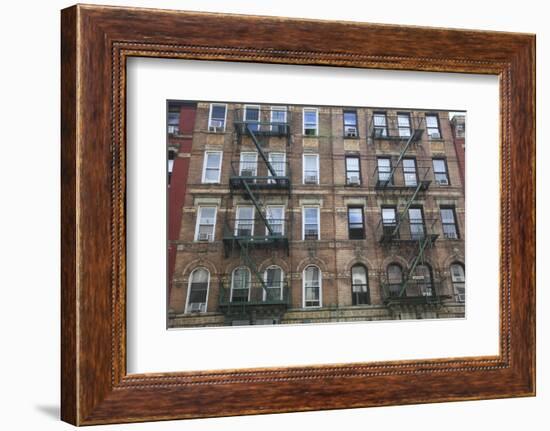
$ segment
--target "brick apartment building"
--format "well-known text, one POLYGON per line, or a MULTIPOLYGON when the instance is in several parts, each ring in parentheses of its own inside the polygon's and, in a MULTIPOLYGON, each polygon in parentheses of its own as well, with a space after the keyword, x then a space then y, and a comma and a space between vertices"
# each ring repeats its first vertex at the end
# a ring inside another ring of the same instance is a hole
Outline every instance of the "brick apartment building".
POLYGON ((452 123, 447 112, 354 107, 265 105, 237 103, 168 102, 168 211, 168 327, 312 323, 378 320, 464 317, 465 290, 464 255, 464 142, 457 146, 456 120, 452 123))

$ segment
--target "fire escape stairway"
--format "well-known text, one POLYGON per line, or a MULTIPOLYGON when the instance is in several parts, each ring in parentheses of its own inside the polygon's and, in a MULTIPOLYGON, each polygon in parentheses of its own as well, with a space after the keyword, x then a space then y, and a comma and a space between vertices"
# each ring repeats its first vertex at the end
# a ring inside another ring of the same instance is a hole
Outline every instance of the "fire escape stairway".
MULTIPOLYGON (((273 228, 266 217, 265 207, 261 201, 256 195, 253 190, 253 179, 242 177, 241 182, 245 194, 252 202, 260 219, 265 226, 270 236, 275 235, 273 228)), ((237 242, 241 251, 241 258, 253 273, 259 282, 266 294, 268 293, 265 281, 261 274, 255 261, 250 253, 249 247, 253 242, 253 238, 250 240, 242 239, 238 239, 237 242)), ((245 123, 245 130, 247 134, 251 138, 268 170, 274 178, 278 174, 270 162, 253 130, 248 123, 245 123)))
MULTIPOLYGON (((418 265, 424 262, 424 253, 428 245, 433 244, 433 237, 426 231, 423 236, 417 240, 418 247, 415 252, 412 258, 412 262, 402 283, 398 296, 401 297, 405 294, 407 286, 413 276, 418 265)), ((393 237, 398 235, 402 221, 407 218, 408 212, 424 185, 422 181, 418 181, 414 190, 408 199, 403 209, 397 218, 396 223, 391 235, 393 237)), ((406 142, 401 150, 396 162, 392 167, 388 179, 387 184, 392 184, 393 178, 397 169, 401 163, 412 143, 417 141, 423 133, 423 129, 415 128, 413 132, 406 142)))

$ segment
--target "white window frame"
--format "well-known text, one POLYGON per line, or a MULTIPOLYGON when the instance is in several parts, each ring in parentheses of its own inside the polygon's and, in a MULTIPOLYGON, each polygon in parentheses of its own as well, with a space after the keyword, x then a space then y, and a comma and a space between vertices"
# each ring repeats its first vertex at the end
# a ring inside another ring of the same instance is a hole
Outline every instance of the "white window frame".
POLYGON ((243 166, 243 164, 248 163, 252 163, 249 161, 245 161, 243 160, 243 156, 248 155, 253 155, 254 157, 254 162, 253 160, 254 166, 253 173, 254 173, 253 177, 256 177, 258 173, 257 174, 258 162, 258 154, 257 152, 249 151, 244 151, 246 152, 241 152, 239 156, 239 176, 242 176, 243 166))
POLYGON ((322 284, 323 278, 321 269, 317 265, 311 264, 306 266, 302 272, 302 308, 322 308, 323 300, 322 288, 322 284), (314 267, 318 269, 319 279, 319 305, 313 306, 306 306, 306 282, 305 271, 310 267, 314 267))
POLYGON ((235 236, 238 236, 239 225, 240 223, 238 222, 239 216, 239 210, 242 209, 250 209, 252 212, 252 216, 250 220, 252 224, 250 237, 254 235, 255 215, 254 206, 250 205, 239 205, 241 206, 237 206, 235 214, 236 215, 235 220, 235 227, 234 225, 235 231, 234 230, 235 236))
POLYGON ((316 184, 320 184, 320 169, 319 154, 315 153, 304 153, 302 157, 302 174, 303 184, 313 184, 311 183, 306 183, 306 166, 305 161, 306 157, 315 157, 316 159, 316 175, 317 179, 316 184))
POLYGON ((207 282, 207 286, 205 306, 205 312, 207 311, 209 292, 211 277, 210 271, 205 267, 199 266, 194 269, 190 274, 188 282, 185 310, 184 313, 186 314, 191 313, 188 309, 189 305, 189 301, 191 289, 192 279, 193 281, 193 275, 196 271, 200 269, 204 269, 207 273, 208 275, 207 282))
POLYGON ((248 104, 243 106, 243 122, 246 124, 257 124, 258 128, 254 131, 260 131, 261 129, 261 105, 256 105, 248 104), (246 117, 247 111, 250 108, 257 109, 258 113, 258 118, 257 122, 251 121, 247 121, 246 117))
POLYGON ((273 123, 274 123, 273 113, 276 112, 284 112, 284 124, 288 124, 288 108, 285 106, 271 106, 270 111, 270 123, 272 123, 270 126, 270 130, 273 131, 275 126, 273 123))
MULTIPOLYGON (((268 213, 269 209, 272 208, 281 208, 282 210, 282 229, 281 236, 285 236, 285 222, 286 206, 284 205, 267 205, 266 208, 266 218, 269 222, 268 213)), ((266 225, 265 232, 266 230, 266 235, 269 235, 269 231, 266 225)))
MULTIPOLYGON (((284 271, 281 266, 275 265, 270 265, 264 270, 263 277, 264 281, 266 284, 266 289, 270 289, 267 286, 267 272, 269 269, 273 269, 275 268, 280 270, 281 271, 280 292, 280 298, 278 299, 282 300, 283 299, 284 291, 283 292, 284 284, 284 271)), ((263 289, 263 300, 264 302, 267 298, 267 294, 266 290, 263 289)))
POLYGON ((307 137, 310 136, 318 136, 319 134, 319 110, 318 108, 310 107, 305 107, 303 108, 302 117, 302 134, 307 137), (315 111, 316 117, 316 121, 315 134, 313 135, 306 135, 306 129, 305 125, 306 125, 305 119, 306 117, 305 115, 306 111, 315 111))
POLYGON ((465 270, 464 265, 458 262, 455 262, 450 265, 449 269, 451 274, 451 282, 455 296, 456 299, 457 297, 457 302, 464 303, 466 300, 466 289, 465 291, 466 281, 465 270), (463 281, 455 281, 454 278, 453 271, 452 267, 455 266, 455 265, 461 267, 463 275, 463 281), (462 294, 462 299, 460 299, 460 295, 457 290, 456 285, 456 284, 461 283, 464 285, 464 291, 462 294))
POLYGON ((305 218, 306 220, 305 213, 306 209, 312 209, 312 208, 317 210, 317 240, 320 240, 320 227, 321 223, 320 216, 320 206, 312 205, 306 205, 302 207, 302 240, 306 240, 305 237, 305 218))
POLYGON ((213 107, 216 106, 223 106, 225 107, 224 118, 223 130, 221 132, 217 132, 217 133, 221 133, 225 132, 227 123, 227 114, 228 108, 227 104, 221 103, 211 103, 210 106, 209 110, 208 125, 208 130, 210 133, 210 129, 212 120, 212 115, 213 107))
POLYGON ((252 286, 252 276, 251 272, 249 268, 245 266, 239 266, 235 268, 234 268, 231 274, 230 298, 230 302, 233 302, 234 280, 235 272, 239 269, 245 269, 247 272, 248 270, 249 280, 248 295, 247 302, 251 302, 250 301, 252 286))
POLYGON ((221 180, 221 172, 223 157, 223 151, 214 151, 208 150, 204 152, 203 168, 202 173, 202 183, 217 184, 219 184, 221 180), (211 154, 218 154, 220 155, 219 159, 218 170, 218 176, 216 181, 211 180, 207 181, 206 174, 208 155, 211 154))
POLYGON ((217 210, 218 210, 217 206, 213 205, 202 205, 197 208, 197 212, 196 223, 194 239, 195 241, 199 241, 198 237, 201 218, 203 208, 213 208, 215 209, 214 216, 214 221, 212 233, 212 236, 209 242, 213 242, 215 240, 215 236, 217 220, 217 210))

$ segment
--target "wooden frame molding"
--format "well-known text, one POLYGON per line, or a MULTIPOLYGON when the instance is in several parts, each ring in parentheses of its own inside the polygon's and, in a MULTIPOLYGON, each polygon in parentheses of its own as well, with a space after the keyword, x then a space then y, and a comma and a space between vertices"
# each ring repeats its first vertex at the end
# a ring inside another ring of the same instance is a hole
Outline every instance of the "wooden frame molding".
POLYGON ((61 419, 76 425, 361 407, 535 395, 535 35, 264 17, 79 5, 62 10, 61 44, 62 48, 62 135, 62 298, 62 373, 61 419), (500 350, 499 356, 275 368, 128 375, 126 371, 125 282, 125 140, 126 60, 132 56, 207 60, 340 66, 364 68, 492 74, 500 77, 501 216, 500 221, 500 350), (262 397, 247 396, 256 390, 262 397))

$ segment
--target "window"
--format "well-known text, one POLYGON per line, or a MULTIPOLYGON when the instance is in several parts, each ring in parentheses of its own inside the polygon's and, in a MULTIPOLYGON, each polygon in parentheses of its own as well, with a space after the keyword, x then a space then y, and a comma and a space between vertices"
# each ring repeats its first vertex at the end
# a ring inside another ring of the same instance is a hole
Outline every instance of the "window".
MULTIPOLYGON (((268 155, 268 160, 273 168, 275 172, 277 177, 284 177, 286 174, 286 154, 277 152, 270 152, 268 155)), ((270 176, 274 176, 269 170, 268 175, 270 176)), ((277 181, 275 180, 271 180, 268 182, 274 183, 277 181)))
POLYGON ((240 237, 249 237, 253 236, 254 230, 254 207, 250 206, 239 206, 237 208, 235 224, 235 236, 240 237))
POLYGON ((360 162, 360 158, 357 156, 346 156, 345 162, 346 164, 346 185, 361 185, 360 162))
POLYGON ((309 136, 314 136, 318 135, 318 108, 303 108, 303 134, 309 136))
POLYGON ((403 158, 403 168, 404 182, 406 187, 416 187, 418 184, 416 164, 416 160, 411 158, 403 158))
POLYGON ((206 151, 204 159, 203 174, 202 183, 219 183, 220 181, 222 155, 222 151, 206 151))
POLYGON ((257 177, 257 152, 242 152, 240 155, 239 172, 239 176, 244 177, 257 177))
POLYGON ((209 132, 224 132, 225 130, 226 119, 227 107, 225 104, 210 104, 209 127, 209 132))
POLYGON ((179 134, 180 118, 180 109, 182 109, 178 106, 170 106, 168 112, 168 133, 171 134, 179 134))
POLYGON ((251 279, 251 275, 249 269, 245 267, 239 267, 234 270, 232 274, 231 291, 231 302, 248 302, 250 297, 251 279))
POLYGON ((397 116, 397 121, 398 131, 399 137, 405 138, 409 138, 411 135, 411 127, 410 114, 406 113, 398 113, 397 116))
POLYGON ((363 207, 348 207, 348 229, 349 239, 353 240, 356 239, 365 239, 365 231, 364 220, 363 207))
POLYGON ((198 207, 197 223, 195 237, 195 241, 214 241, 215 226, 216 222, 217 207, 208 207, 198 207))
POLYGON ((266 287, 267 293, 264 289, 263 294, 263 300, 279 300, 283 299, 283 282, 284 276, 283 272, 281 268, 277 266, 270 266, 265 270, 264 275, 264 280, 266 287))
MULTIPOLYGON (((266 218, 272 230, 272 235, 284 235, 284 206, 267 206, 266 211, 266 218)), ((266 235, 269 235, 269 231, 266 226, 266 235)))
POLYGON ((172 172, 173 172, 174 162, 174 161, 178 154, 176 150, 170 149, 168 151, 168 163, 167 170, 168 176, 167 181, 168 179, 168 185, 170 185, 172 172))
POLYGON ((309 266, 304 269, 303 281, 304 291, 304 307, 319 307, 322 305, 321 296, 321 272, 318 267, 314 266, 309 266))
POLYGON ((387 266, 387 276, 389 292, 391 296, 396 296, 400 294, 403 282, 403 276, 402 269, 400 265, 395 263, 393 263, 387 266))
POLYGON ((379 182, 384 183, 391 183, 391 159, 389 158, 379 158, 377 159, 378 169, 378 178, 379 182))
POLYGON ((303 154, 303 184, 319 184, 319 158, 318 154, 303 154))
POLYGON ((465 302, 465 273, 463 265, 459 263, 453 263, 450 268, 451 272, 451 278, 456 299, 459 302, 465 302))
POLYGON ((425 230, 423 216, 423 212, 421 208, 409 208, 408 212, 409 218, 410 229, 411 237, 414 240, 423 239, 425 235, 425 230))
POLYGON ((319 221, 320 211, 319 207, 303 207, 303 240, 316 240, 320 239, 320 234, 319 221))
POLYGON ((243 113, 244 118, 243 119, 250 130, 255 131, 260 131, 260 107, 256 105, 245 105, 243 113))
POLYGON ((434 176, 436 184, 440 185, 444 185, 446 186, 450 184, 447 172, 447 168, 445 159, 433 159, 434 176))
POLYGON ((345 110, 343 111, 344 129, 344 136, 349 138, 352 137, 358 137, 357 116, 357 111, 345 110))
POLYGON ((387 137, 388 135, 387 124, 387 120, 386 113, 382 112, 375 112, 373 115, 374 133, 374 137, 387 137))
POLYGON ((445 238, 450 239, 458 239, 458 233, 455 218, 455 212, 454 208, 450 207, 441 207, 440 211, 443 229, 443 233, 445 238))
POLYGON ((464 138, 465 136, 465 124, 463 123, 456 123, 455 126, 455 137, 458 138, 464 138))
POLYGON ((287 108, 283 106, 279 107, 275 106, 271 108, 271 131, 276 131, 280 133, 286 133, 287 129, 287 108))
POLYGON ((199 312, 206 312, 207 306, 207 300, 210 277, 209 271, 204 268, 197 268, 190 274, 187 298, 186 313, 199 312))
POLYGON ((417 290, 417 296, 434 296, 434 293, 432 279, 431 270, 429 266, 424 264, 419 264, 415 269, 413 277, 417 290))
POLYGON ((439 126, 439 122, 437 114, 426 114, 425 119, 426 117, 426 127, 429 138, 434 139, 441 139, 441 136, 439 126))
POLYGON ((352 280, 352 305, 363 305, 370 304, 370 297, 368 289, 368 279, 366 266, 359 264, 353 266, 351 270, 352 280))

